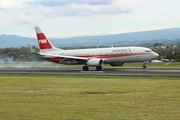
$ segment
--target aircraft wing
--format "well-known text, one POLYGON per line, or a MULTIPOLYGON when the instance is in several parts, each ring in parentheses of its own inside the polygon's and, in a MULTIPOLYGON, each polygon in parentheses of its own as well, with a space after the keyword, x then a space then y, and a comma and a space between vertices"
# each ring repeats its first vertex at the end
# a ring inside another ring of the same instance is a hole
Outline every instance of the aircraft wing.
POLYGON ((42 53, 38 53, 42 56, 53 57, 57 57, 61 58, 70 59, 83 60, 88 60, 90 58, 78 57, 72 56, 58 55, 48 54, 42 53))

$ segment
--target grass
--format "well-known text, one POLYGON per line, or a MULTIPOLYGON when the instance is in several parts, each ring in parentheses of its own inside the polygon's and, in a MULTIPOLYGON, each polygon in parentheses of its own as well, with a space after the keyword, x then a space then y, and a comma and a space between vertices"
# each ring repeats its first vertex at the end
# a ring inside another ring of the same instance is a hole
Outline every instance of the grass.
POLYGON ((106 120, 112 119, 114 120, 118 120, 122 119, 127 120, 138 119, 161 120, 180 119, 180 82, 179 78, 160 78, 149 77, 151 78, 137 77, 134 78, 130 77, 107 77, 75 76, 38 76, 8 75, 0 75, 0 119, 11 119, 16 120, 33 119, 44 119, 85 120, 93 120, 97 119, 106 120))

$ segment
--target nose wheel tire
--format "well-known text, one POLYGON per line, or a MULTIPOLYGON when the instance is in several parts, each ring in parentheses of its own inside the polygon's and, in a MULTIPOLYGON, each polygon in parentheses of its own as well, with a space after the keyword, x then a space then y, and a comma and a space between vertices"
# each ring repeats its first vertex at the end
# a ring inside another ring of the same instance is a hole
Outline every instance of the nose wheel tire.
POLYGON ((143 65, 143 69, 146 69, 146 67, 147 66, 143 65))

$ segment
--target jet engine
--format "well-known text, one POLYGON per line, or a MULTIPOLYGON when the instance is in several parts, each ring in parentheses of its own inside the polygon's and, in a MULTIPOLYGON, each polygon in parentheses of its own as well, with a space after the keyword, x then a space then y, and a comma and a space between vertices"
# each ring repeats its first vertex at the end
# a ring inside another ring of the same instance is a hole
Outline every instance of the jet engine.
POLYGON ((101 59, 93 58, 95 59, 89 59, 87 62, 87 66, 101 66, 103 64, 103 60, 101 59))
POLYGON ((112 63, 109 65, 114 66, 122 66, 126 63, 112 63))

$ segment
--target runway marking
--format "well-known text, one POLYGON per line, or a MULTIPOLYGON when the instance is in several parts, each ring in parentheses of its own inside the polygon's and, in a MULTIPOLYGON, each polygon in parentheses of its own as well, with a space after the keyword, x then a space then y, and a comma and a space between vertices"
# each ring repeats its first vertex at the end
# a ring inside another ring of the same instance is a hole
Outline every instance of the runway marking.
POLYGON ((80 73, 104 73, 104 71, 80 71, 80 73))

